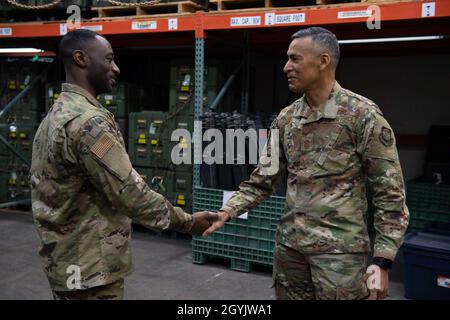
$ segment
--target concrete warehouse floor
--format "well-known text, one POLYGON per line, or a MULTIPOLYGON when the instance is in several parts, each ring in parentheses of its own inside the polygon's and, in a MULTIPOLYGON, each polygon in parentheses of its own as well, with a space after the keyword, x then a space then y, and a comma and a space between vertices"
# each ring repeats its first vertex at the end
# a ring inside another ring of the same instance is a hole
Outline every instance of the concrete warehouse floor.
MULTIPOLYGON (((270 268, 254 266, 252 273, 232 271, 229 267, 229 262, 225 260, 217 260, 209 261, 204 265, 192 264, 190 239, 186 237, 177 237, 159 236, 149 232, 144 232, 139 229, 133 233, 132 248, 134 263, 134 272, 125 281, 125 299, 206 300, 238 299, 261 300, 274 300, 274 294, 270 268)), ((30 213, 0 212, 0 299, 52 299, 47 280, 42 270, 37 252, 38 248, 38 237, 30 213)), ((403 299, 403 283, 396 281, 391 281, 389 299, 403 299)), ((393 270, 391 279, 398 279, 398 270, 393 270)))

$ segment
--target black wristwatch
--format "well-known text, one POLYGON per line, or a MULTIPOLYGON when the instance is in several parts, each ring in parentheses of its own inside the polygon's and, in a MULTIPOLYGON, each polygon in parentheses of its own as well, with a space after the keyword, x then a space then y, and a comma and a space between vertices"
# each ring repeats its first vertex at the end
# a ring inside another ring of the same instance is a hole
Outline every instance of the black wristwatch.
POLYGON ((391 269, 393 261, 389 259, 381 257, 374 257, 372 260, 372 264, 379 266, 382 269, 387 270, 391 269))

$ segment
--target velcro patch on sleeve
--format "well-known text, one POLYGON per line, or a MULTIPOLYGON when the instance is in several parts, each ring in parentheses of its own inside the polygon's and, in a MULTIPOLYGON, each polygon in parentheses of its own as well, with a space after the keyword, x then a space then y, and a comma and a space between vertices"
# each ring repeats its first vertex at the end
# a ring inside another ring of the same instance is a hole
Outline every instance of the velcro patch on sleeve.
MULTIPOLYGON (((85 158, 86 163, 89 164, 87 169, 94 175, 100 175, 107 176, 111 174, 123 182, 128 178, 132 169, 131 163, 125 149, 115 136, 107 132, 103 132, 99 137, 89 148, 89 154, 85 158), (94 162, 98 163, 101 166, 96 166, 94 162)), ((92 139, 89 134, 84 135, 84 140, 88 137, 92 139)))
POLYGON ((377 114, 376 119, 375 127, 374 127, 372 139, 368 142, 367 149, 367 157, 370 157, 384 159, 392 161, 398 161, 398 157, 397 150, 395 144, 395 137, 393 132, 391 128, 385 118, 377 114))
POLYGON ((104 135, 94 143, 90 148, 91 152, 101 159, 105 156, 105 154, 114 146, 114 142, 108 135, 104 135))

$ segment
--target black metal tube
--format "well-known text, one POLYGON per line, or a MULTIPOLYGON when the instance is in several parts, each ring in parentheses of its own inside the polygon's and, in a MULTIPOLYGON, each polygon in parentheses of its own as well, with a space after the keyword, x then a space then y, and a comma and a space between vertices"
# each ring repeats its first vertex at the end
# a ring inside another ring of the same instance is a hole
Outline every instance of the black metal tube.
POLYGON ((22 199, 24 200, 11 201, 13 202, 0 203, 0 208, 5 208, 17 205, 30 205, 31 203, 31 199, 22 199))
POLYGON ((27 159, 12 146, 1 134, 0 136, 0 142, 2 143, 11 151, 17 156, 19 157, 19 159, 23 161, 28 167, 29 168, 31 168, 31 164, 29 160, 27 159))
POLYGON ((243 63, 241 63, 229 77, 226 82, 217 95, 209 108, 209 109, 214 110, 222 98, 225 94, 231 84, 234 80, 235 77, 242 67, 243 63))

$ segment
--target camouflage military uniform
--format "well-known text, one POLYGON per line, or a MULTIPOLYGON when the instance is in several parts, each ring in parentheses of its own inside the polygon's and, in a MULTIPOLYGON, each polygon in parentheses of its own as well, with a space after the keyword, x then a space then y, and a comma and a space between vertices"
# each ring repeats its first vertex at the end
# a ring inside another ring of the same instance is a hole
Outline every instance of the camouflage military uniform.
MULTIPOLYGON (((304 96, 282 111, 272 125, 272 129, 279 129, 280 150, 272 150, 268 142, 267 149, 268 157, 279 158, 279 168, 264 171, 263 158, 248 181, 241 183, 239 191, 232 196, 222 210, 229 212, 232 217, 255 207, 272 193, 283 170, 287 170, 288 174, 285 214, 281 217, 276 234, 277 244, 302 254, 307 261, 317 254, 335 254, 336 261, 345 254, 354 254, 355 267, 346 269, 361 270, 355 276, 362 283, 362 260, 356 256, 371 251, 366 222, 367 201, 365 183, 368 182, 373 190, 373 202, 375 207, 374 222, 376 233, 373 255, 393 260, 402 241, 408 223, 409 213, 405 203, 404 182, 392 130, 379 109, 372 101, 343 88, 336 82, 328 100, 314 112, 308 105, 304 96)), ((285 270, 276 260, 274 271, 275 283, 298 286, 300 290, 306 286, 287 282, 283 279, 285 270)), ((334 287, 334 295, 338 286, 351 287, 356 282, 350 279, 345 283, 333 283, 328 280, 329 286, 334 287)), ((290 255, 277 247, 275 258, 289 260, 290 255)), ((347 297, 364 297, 367 288, 361 288, 360 292, 347 297)), ((320 283, 315 283, 316 298, 320 289, 320 283)), ((326 265, 338 272, 339 267, 331 265, 328 261, 326 265)), ((307 282, 311 283, 311 276, 307 282)))
POLYGON ((79 267, 81 277, 78 289, 87 289, 110 284, 118 281, 131 272, 132 265, 129 244, 132 220, 146 227, 156 230, 171 229, 182 232, 187 232, 193 223, 192 216, 187 214, 180 208, 174 207, 162 196, 150 190, 138 173, 133 169, 125 149, 123 139, 112 114, 84 89, 70 84, 63 84, 61 94, 38 129, 34 142, 30 183, 32 190, 32 207, 35 221, 41 241, 40 254, 52 291, 69 291, 70 266, 79 267))
POLYGON ((55 300, 123 300, 124 284, 124 279, 119 280, 114 282, 106 285, 95 287, 85 290, 59 291, 53 291, 53 296, 55 300))

